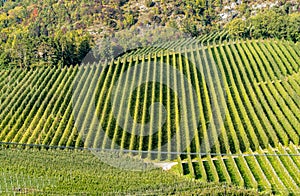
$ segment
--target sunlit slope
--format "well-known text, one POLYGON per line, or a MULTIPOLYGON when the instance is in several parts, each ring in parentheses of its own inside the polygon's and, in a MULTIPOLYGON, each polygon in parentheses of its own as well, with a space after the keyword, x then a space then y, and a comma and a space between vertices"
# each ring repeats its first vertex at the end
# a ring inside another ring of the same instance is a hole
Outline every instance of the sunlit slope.
POLYGON ((23 70, 17 69, 0 71, 0 141, 54 146, 83 147, 106 149, 117 149, 123 152, 134 150, 130 153, 150 159, 164 160, 183 159, 183 173, 206 181, 225 181, 239 185, 267 190, 290 190, 296 193, 300 186, 299 171, 299 158, 294 156, 280 157, 233 157, 222 154, 247 154, 251 153, 266 154, 272 153, 287 154, 299 154, 300 120, 300 47, 294 44, 275 40, 250 40, 218 43, 203 46, 199 43, 194 42, 178 51, 161 51, 146 53, 142 51, 134 56, 116 60, 108 65, 93 65, 63 69, 51 68, 40 68, 33 70, 23 70), (192 159, 200 161, 192 163, 192 159))

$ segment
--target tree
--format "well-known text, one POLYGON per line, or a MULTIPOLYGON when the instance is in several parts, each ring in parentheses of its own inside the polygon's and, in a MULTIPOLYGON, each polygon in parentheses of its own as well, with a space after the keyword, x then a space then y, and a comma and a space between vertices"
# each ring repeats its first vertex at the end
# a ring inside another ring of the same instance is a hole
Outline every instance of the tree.
POLYGON ((85 57, 89 52, 91 49, 90 42, 87 38, 83 40, 79 45, 77 58, 78 62, 79 65, 85 57))
POLYGON ((226 25, 226 27, 228 30, 229 35, 236 37, 236 36, 241 37, 245 37, 243 38, 250 37, 250 30, 249 26, 246 21, 240 18, 235 18, 237 19, 234 19, 226 25))
POLYGON ((288 36, 287 34, 288 39, 295 42, 299 42, 300 40, 300 13, 293 13, 295 14, 291 14, 288 20, 288 24, 289 24, 287 28, 287 32, 288 36))

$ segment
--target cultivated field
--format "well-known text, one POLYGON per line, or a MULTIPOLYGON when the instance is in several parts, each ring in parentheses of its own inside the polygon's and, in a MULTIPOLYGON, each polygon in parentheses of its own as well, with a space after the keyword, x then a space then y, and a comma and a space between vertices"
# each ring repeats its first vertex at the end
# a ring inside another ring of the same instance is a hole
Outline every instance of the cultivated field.
POLYGON ((96 64, 66 68, 50 68, 44 67, 26 70, 20 69, 0 70, 0 142, 5 143, 40 144, 45 146, 52 146, 114 150, 149 160, 162 161, 178 161, 177 169, 183 175, 198 179, 204 182, 223 182, 257 190, 283 194, 290 193, 300 193, 300 80, 300 46, 289 42, 277 40, 246 40, 224 41, 221 34, 214 38, 188 39, 176 45, 172 43, 135 51, 105 64, 96 64), (276 156, 282 154, 286 156, 276 156))

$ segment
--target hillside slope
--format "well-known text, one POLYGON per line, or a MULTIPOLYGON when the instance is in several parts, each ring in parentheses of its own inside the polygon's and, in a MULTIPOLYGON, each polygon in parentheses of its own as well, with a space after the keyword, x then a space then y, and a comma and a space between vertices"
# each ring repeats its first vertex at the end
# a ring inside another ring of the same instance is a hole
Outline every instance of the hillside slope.
POLYGON ((80 147, 113 150, 151 160, 178 160, 181 173, 204 181, 225 182, 261 190, 270 190, 276 193, 299 192, 300 181, 299 176, 299 156, 292 156, 299 154, 300 122, 300 78, 299 65, 300 59, 299 46, 289 42, 274 40, 241 40, 203 46, 196 42, 192 42, 178 51, 154 51, 150 53, 141 50, 133 57, 120 58, 107 65, 92 65, 60 69, 56 68, 48 68, 0 70, 0 141, 5 143, 40 144, 47 148, 51 146, 72 147, 80 147), (291 154, 285 157, 269 156, 271 154, 291 154), (242 157, 248 154, 258 154, 256 156, 242 157))

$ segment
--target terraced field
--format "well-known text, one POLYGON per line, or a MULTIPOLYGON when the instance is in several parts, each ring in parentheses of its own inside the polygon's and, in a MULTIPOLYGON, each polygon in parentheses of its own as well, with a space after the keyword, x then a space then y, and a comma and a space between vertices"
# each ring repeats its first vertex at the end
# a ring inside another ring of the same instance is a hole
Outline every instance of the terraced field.
POLYGON ((203 39, 187 41, 175 47, 171 44, 138 51, 104 65, 91 65, 61 69, 55 68, 39 68, 28 70, 15 69, 11 70, 0 70, 0 141, 9 143, 38 144, 49 146, 81 147, 114 150, 152 160, 167 161, 177 160, 181 174, 208 182, 227 182, 244 187, 284 194, 289 193, 300 194, 300 149, 299 145, 300 127, 300 46, 292 43, 275 40, 243 40, 239 41, 207 42, 203 39), (286 156, 273 156, 282 154, 286 156))

